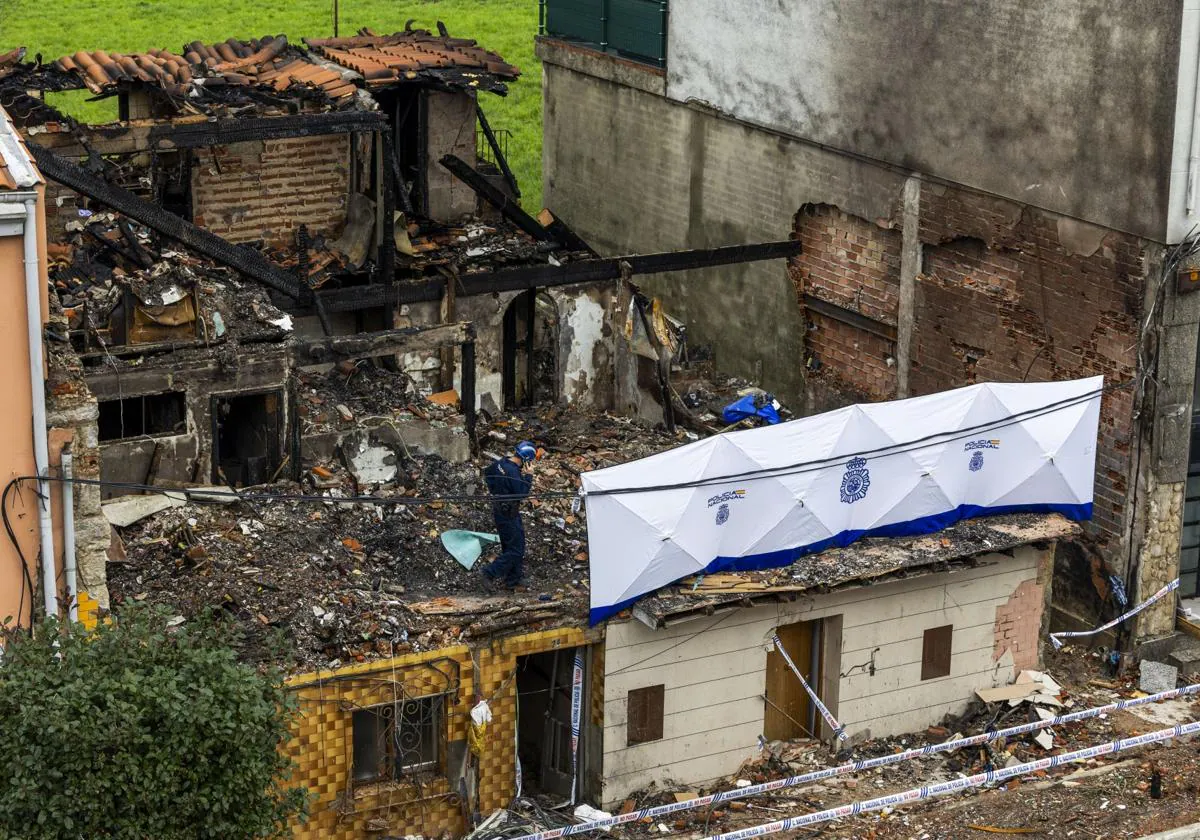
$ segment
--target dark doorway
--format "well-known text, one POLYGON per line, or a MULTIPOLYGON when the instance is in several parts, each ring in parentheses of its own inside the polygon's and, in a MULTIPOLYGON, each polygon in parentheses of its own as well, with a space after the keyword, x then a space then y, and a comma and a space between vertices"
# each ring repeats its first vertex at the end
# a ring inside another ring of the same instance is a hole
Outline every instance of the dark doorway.
POLYGON ((521 293, 510 304, 505 313, 503 327, 503 386, 505 407, 509 409, 531 406, 540 401, 552 401, 557 399, 559 318, 556 304, 548 294, 531 290, 521 293))
POLYGON ((419 86, 400 86, 390 91, 381 91, 376 94, 382 109, 388 116, 391 127, 397 166, 401 177, 409 189, 409 197, 415 210, 421 215, 428 214, 427 197, 427 181, 428 151, 426 134, 424 127, 427 120, 426 101, 419 86))
MULTIPOLYGON (((574 660, 578 647, 517 657, 518 727, 518 755, 521 765, 523 788, 529 793, 540 793, 566 798, 570 796, 573 777, 571 712, 574 660)), ((585 777, 584 739, 580 737, 577 767, 581 788, 585 777)), ((581 710, 587 708, 587 656, 584 648, 584 672, 580 690, 582 694, 581 710)), ((576 801, 582 800, 584 791, 580 790, 576 801)))
POLYGON ((214 482, 234 487, 253 486, 271 481, 282 462, 282 412, 283 396, 280 391, 212 398, 213 438, 212 457, 214 482))

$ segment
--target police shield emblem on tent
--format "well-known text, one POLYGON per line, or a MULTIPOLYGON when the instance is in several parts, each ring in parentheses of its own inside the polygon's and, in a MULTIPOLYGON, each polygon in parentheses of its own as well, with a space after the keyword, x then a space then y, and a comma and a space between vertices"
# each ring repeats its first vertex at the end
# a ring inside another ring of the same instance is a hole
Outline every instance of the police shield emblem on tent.
POLYGON ((1018 512, 1057 512, 1075 520, 1091 518, 1102 377, 1050 383, 987 383, 905 400, 853 406, 772 426, 718 435, 634 462, 582 474, 588 524, 592 623, 603 620, 664 585, 696 573, 761 569, 789 564, 808 554, 874 535, 893 537, 931 532, 972 516, 1018 512), (990 451, 1003 447, 1004 459, 990 458, 990 451))

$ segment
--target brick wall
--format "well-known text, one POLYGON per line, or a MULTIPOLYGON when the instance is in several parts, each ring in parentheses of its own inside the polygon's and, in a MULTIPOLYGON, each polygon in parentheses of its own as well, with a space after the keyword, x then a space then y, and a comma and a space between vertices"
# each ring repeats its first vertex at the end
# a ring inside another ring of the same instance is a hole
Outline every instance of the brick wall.
POLYGON ((1039 646, 1045 600, 1044 588, 1035 580, 1026 580, 1019 585, 1005 603, 996 607, 995 614, 993 660, 997 662, 1008 652, 1012 657, 1014 676, 1022 670, 1038 668, 1039 662, 1039 646))
MULTIPOLYGON (((922 194, 920 234, 924 247, 924 268, 917 281, 910 381, 913 394, 924 394, 982 381, 1050 381, 1104 375, 1111 386, 1133 377, 1145 269, 1141 239, 1129 235, 1092 228, 1082 237, 1069 235, 1071 222, 1009 202, 960 190, 946 189, 922 194)), ((1132 424, 1131 391, 1119 390, 1106 393, 1102 405, 1094 522, 1104 539, 1119 539, 1123 531, 1132 424)))
MULTIPOLYGON (((796 216, 796 234, 803 244, 803 252, 790 266, 802 309, 806 293, 883 324, 895 328, 899 290, 901 233, 854 216, 830 205, 808 205, 796 216)), ((825 379, 856 400, 886 400, 895 395, 895 368, 886 361, 895 355, 894 341, 807 307, 807 358, 810 377, 825 379)))
POLYGON ((307 224, 310 234, 338 235, 344 225, 349 187, 350 157, 347 137, 340 135, 236 143, 197 151, 192 172, 193 212, 195 223, 234 242, 252 242, 260 239, 275 244, 291 244, 299 224, 307 224))

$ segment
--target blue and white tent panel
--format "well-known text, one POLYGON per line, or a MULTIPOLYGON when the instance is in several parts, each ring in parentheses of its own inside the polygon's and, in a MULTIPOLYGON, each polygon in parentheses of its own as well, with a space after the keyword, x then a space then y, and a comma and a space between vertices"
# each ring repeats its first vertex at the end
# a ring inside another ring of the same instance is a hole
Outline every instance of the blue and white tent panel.
POLYGON ((968 517, 1009 512, 1058 512, 1077 520, 1091 517, 1096 447, 1103 379, 1098 377, 1065 382, 1008 384, 986 383, 905 400, 857 405, 777 425, 719 435, 640 460, 582 475, 588 523, 592 624, 605 619, 658 588, 696 573, 770 568, 790 564, 806 554, 848 544, 864 536, 902 536, 933 532, 968 517))

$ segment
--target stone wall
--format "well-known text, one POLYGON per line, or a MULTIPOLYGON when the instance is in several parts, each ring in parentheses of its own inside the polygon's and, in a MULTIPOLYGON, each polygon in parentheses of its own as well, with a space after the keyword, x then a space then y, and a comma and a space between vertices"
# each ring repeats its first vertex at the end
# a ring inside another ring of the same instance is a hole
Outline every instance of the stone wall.
MULTIPOLYGON (((1139 601, 1150 597, 1158 588, 1172 580, 1178 575, 1183 501, 1185 483, 1163 483, 1152 487, 1146 494, 1146 525, 1140 555, 1140 590, 1137 597, 1139 601)), ((1166 597, 1137 616, 1137 635, 1142 638, 1166 635, 1175 630, 1176 597, 1166 597)))

